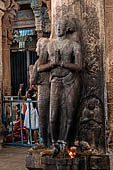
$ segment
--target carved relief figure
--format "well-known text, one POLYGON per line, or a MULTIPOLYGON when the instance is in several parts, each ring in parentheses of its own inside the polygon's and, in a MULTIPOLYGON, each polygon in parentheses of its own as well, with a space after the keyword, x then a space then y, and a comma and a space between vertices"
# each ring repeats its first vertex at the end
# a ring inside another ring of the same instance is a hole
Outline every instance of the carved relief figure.
POLYGON ((104 153, 105 151, 105 141, 104 126, 103 121, 104 123, 104 111, 101 100, 95 96, 88 96, 84 101, 82 104, 83 105, 81 111, 80 123, 79 140, 87 142, 90 146, 93 153, 104 153))

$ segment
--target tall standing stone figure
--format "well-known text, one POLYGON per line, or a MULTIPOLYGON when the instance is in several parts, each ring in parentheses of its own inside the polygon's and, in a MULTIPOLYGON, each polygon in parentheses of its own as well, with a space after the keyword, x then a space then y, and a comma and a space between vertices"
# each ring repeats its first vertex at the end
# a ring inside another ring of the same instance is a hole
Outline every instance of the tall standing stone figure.
POLYGON ((80 96, 80 75, 79 71, 83 68, 82 67, 81 48, 79 43, 76 42, 71 39, 67 38, 68 21, 62 19, 58 21, 57 21, 55 25, 55 27, 56 39, 51 40, 48 45, 48 48, 49 60, 52 64, 51 75, 51 80, 50 78, 51 83, 50 98, 50 128, 51 132, 52 142, 54 146, 54 151, 53 156, 56 156, 60 151, 64 152, 66 145, 70 143, 72 139, 71 135, 73 130, 73 125, 76 112, 77 106, 80 96))
POLYGON ((35 63, 33 70, 31 81, 31 84, 37 84, 38 86, 38 109, 40 121, 40 127, 41 141, 41 145, 35 147, 35 148, 46 147, 48 146, 48 135, 49 117, 49 111, 50 93, 50 89, 49 78, 50 72, 48 71, 40 71, 39 73, 39 67, 40 69, 45 66, 48 60, 47 56, 47 45, 49 40, 46 38, 40 38, 37 43, 37 47, 36 52, 37 50, 37 56, 38 54, 39 58, 35 63))
POLYGON ((60 151, 64 152, 66 144, 70 143, 72 139, 71 133, 73 126, 74 120, 76 113, 77 105, 79 100, 80 94, 80 76, 79 72, 82 68, 82 64, 81 51, 80 44, 75 41, 69 39, 67 35, 67 30, 69 25, 67 21, 63 19, 60 20, 55 23, 55 27, 56 39, 53 39, 49 41, 48 46, 48 60, 46 64, 43 64, 38 67, 38 72, 44 72, 49 71, 50 73, 50 112, 49 116, 50 122, 50 127, 52 142, 54 149, 53 156, 56 156, 60 151))

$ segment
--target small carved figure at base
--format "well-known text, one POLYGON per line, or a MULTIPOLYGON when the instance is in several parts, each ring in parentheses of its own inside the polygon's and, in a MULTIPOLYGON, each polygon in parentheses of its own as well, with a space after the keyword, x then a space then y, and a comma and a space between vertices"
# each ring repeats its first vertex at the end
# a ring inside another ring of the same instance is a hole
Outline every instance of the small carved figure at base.
POLYGON ((88 143, 91 148, 92 152, 92 154, 97 154, 95 155, 101 154, 105 154, 105 140, 104 135, 105 137, 104 128, 105 130, 104 123, 104 115, 103 106, 101 101, 98 97, 94 96, 88 96, 88 97, 84 99, 84 101, 82 105, 82 109, 80 120, 79 138, 79 141, 84 141, 88 143))

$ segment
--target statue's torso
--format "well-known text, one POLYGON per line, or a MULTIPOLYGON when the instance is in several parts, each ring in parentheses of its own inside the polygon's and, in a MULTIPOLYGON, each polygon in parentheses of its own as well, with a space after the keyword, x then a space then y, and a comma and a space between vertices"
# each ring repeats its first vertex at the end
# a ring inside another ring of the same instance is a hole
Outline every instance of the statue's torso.
MULTIPOLYGON (((73 57, 72 59, 73 53, 73 44, 69 41, 71 40, 66 39, 61 41, 59 41, 55 39, 55 41, 54 39, 51 43, 50 42, 48 46, 49 60, 52 62, 55 58, 56 57, 55 54, 56 56, 55 52, 58 51, 60 52, 60 59, 61 63, 62 61, 66 63, 73 63, 73 57)), ((70 72, 70 70, 69 69, 58 66, 54 68, 54 70, 53 68, 51 72, 52 76, 60 77, 64 77, 68 75, 70 72)))

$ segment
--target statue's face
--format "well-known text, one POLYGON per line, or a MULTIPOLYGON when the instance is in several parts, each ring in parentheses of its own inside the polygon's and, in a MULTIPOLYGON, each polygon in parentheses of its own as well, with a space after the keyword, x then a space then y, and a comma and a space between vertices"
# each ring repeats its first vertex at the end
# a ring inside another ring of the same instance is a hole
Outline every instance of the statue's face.
POLYGON ((57 37, 63 37, 61 36, 65 35, 66 30, 66 26, 65 22, 61 21, 58 21, 55 26, 55 32, 57 37))
POLYGON ((91 110, 94 110, 95 108, 95 101, 94 100, 90 100, 88 104, 88 108, 91 110))

